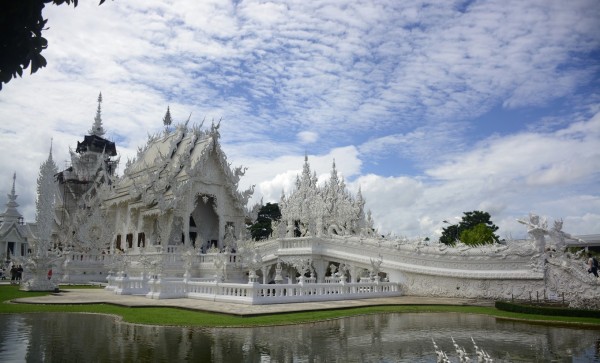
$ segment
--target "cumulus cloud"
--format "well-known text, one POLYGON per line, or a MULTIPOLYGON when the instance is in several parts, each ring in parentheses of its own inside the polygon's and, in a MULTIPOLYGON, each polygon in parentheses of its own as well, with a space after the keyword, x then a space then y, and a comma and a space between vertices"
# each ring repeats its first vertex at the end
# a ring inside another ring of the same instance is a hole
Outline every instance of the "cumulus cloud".
POLYGON ((310 131, 301 131, 303 132, 299 132, 297 136, 300 143, 303 144, 310 144, 315 143, 318 139, 318 133, 310 131))
POLYGON ((523 217, 530 211, 553 218, 564 218, 567 222, 564 226, 580 233, 595 233, 598 229, 599 192, 600 162, 600 112, 587 121, 577 122, 551 133, 538 133, 528 132, 502 137, 493 137, 482 141, 469 150, 455 154, 444 164, 427 169, 422 176, 385 178, 373 175, 363 176, 356 180, 356 184, 360 184, 381 230, 407 235, 434 235, 440 233, 444 219, 454 223, 454 217, 471 210, 483 210, 489 212, 505 234, 523 237, 524 229, 514 221, 518 217, 523 217))
POLYGON ((146 134, 159 131, 168 105, 176 122, 221 121, 222 144, 232 163, 249 166, 243 187, 256 184, 256 197, 275 202, 292 185, 306 152, 315 171, 325 178, 333 161, 355 191, 360 183, 381 229, 411 235, 439 230, 439 221, 477 207, 491 210, 509 225, 509 215, 540 208, 540 212, 559 217, 564 209, 566 221, 586 231, 598 226, 597 199, 598 142, 598 52, 600 48, 600 5, 595 0, 551 1, 393 1, 290 1, 282 4, 249 0, 244 2, 150 0, 142 2, 111 2, 99 7, 93 2, 81 2, 76 9, 60 6, 46 6, 48 49, 44 51, 49 67, 5 85, 0 96, 0 189, 9 191, 13 170, 17 171, 20 208, 30 221, 34 216, 35 181, 40 163, 47 157, 50 137, 54 138, 55 158, 61 169, 68 163, 69 153, 93 122, 98 91, 104 92, 103 119, 109 138, 116 141, 124 163, 146 139, 146 134), (532 115, 528 120, 498 120, 488 116, 493 109, 529 111, 532 115), (413 165, 410 175, 397 166, 409 160, 413 165), (578 116, 560 119, 556 113, 578 116))

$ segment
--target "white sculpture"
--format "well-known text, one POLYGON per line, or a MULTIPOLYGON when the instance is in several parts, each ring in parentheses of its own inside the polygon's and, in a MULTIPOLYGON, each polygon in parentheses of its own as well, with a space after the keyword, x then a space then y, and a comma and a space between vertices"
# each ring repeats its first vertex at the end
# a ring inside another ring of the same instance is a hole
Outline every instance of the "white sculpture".
POLYGON ((378 260, 374 260, 372 259, 370 260, 371 266, 371 268, 369 272, 371 281, 379 281, 379 274, 381 270, 380 267, 383 261, 383 257, 380 255, 378 260))
POLYGON ((518 219, 517 221, 522 224, 526 225, 528 228, 527 232, 532 238, 537 249, 541 253, 543 253, 546 245, 545 237, 548 233, 547 227, 547 223, 545 219, 540 220, 540 216, 530 213, 529 216, 529 221, 522 220, 518 219))
POLYGON ((25 260, 25 270, 29 277, 21 286, 21 290, 34 291, 52 291, 57 288, 57 284, 51 279, 52 273, 50 272, 58 260, 61 258, 60 253, 55 247, 52 237, 52 233, 54 225, 54 207, 56 187, 56 181, 54 177, 57 172, 57 168, 52 158, 52 148, 50 148, 48 159, 41 165, 37 183, 36 219, 37 231, 35 238, 31 243, 32 252, 25 260))

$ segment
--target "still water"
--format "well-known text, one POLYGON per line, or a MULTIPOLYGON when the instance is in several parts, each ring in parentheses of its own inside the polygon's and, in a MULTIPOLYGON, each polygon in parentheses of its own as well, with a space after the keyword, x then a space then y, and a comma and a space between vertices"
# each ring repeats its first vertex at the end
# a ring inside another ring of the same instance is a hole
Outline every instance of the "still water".
POLYGON ((0 362, 177 362, 181 361, 200 362, 436 362, 432 338, 454 363, 459 361, 451 337, 476 361, 472 338, 498 362, 600 362, 600 330, 592 330, 531 324, 499 320, 486 316, 451 313, 390 314, 362 316, 302 325, 248 328, 200 328, 143 326, 120 323, 113 317, 89 314, 54 313, 50 314, 0 314, 0 362))

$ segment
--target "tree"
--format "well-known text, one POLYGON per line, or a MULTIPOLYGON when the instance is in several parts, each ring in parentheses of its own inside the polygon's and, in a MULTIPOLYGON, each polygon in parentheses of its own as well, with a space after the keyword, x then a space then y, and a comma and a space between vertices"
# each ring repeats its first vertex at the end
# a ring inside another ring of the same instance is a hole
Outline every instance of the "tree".
POLYGON ((447 245, 454 245, 459 236, 459 234, 458 225, 451 225, 443 229, 442 234, 439 240, 439 242, 447 245))
MULTIPOLYGON (((8 83, 12 78, 21 77, 24 70, 31 65, 31 74, 46 66, 48 61, 40 54, 48 45, 48 41, 41 35, 48 20, 43 18, 42 11, 47 3, 58 5, 65 3, 70 6, 71 2, 75 8, 78 4, 78 0, 2 0, 0 4, 0 91, 3 83, 8 83)), ((100 0, 99 5, 106 1, 100 0)))
POLYGON ((461 242, 467 245, 474 246, 488 244, 490 244, 497 240, 494 235, 492 229, 485 224, 481 223, 472 228, 468 229, 462 231, 459 238, 461 242))
POLYGON ((470 212, 464 212, 461 222, 457 225, 451 225, 443 229, 439 242, 449 245, 455 245, 457 238, 466 243, 463 239, 463 232, 470 231, 465 236, 470 240, 476 236, 483 238, 481 241, 474 244, 490 244, 499 241, 499 237, 493 233, 499 229, 496 225, 492 223, 490 213, 479 211, 474 211, 470 212), (487 231, 484 231, 484 226, 487 231))
POLYGON ((256 222, 249 227, 251 235, 254 240, 260 240, 269 238, 273 232, 272 225, 272 221, 279 221, 281 218, 281 212, 277 203, 268 203, 261 207, 258 213, 256 222))

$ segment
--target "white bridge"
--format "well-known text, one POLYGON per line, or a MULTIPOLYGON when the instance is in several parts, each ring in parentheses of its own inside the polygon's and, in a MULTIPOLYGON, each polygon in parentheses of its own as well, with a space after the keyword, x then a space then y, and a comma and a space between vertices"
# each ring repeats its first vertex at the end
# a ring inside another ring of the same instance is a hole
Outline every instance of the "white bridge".
POLYGON ((559 298, 572 301, 598 293, 598 282, 585 271, 585 260, 566 253, 540 253, 532 240, 509 241, 506 245, 497 244, 479 247, 450 247, 437 243, 351 236, 333 236, 328 238, 306 237, 273 239, 252 243, 236 252, 199 253, 197 249, 171 246, 165 251, 147 249, 143 251, 117 255, 76 255, 66 264, 62 274, 73 281, 94 276, 108 282, 107 289, 119 294, 144 295, 153 299, 176 298, 190 298, 248 304, 267 304, 295 302, 355 299, 404 295, 438 296, 501 299, 559 298))

